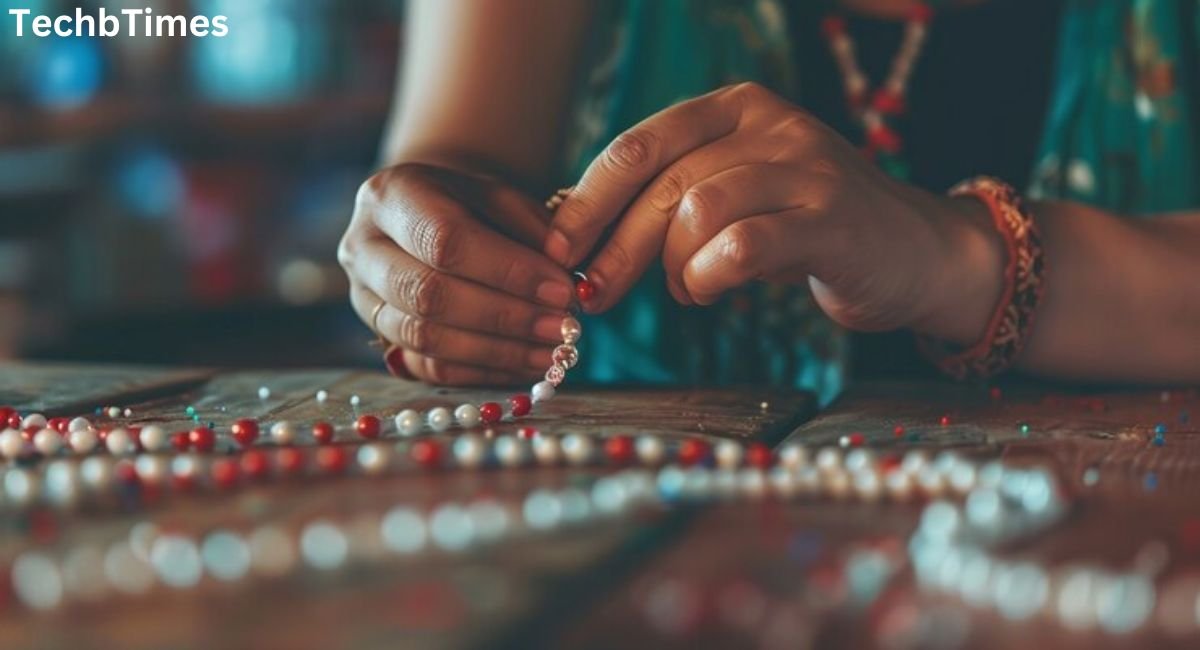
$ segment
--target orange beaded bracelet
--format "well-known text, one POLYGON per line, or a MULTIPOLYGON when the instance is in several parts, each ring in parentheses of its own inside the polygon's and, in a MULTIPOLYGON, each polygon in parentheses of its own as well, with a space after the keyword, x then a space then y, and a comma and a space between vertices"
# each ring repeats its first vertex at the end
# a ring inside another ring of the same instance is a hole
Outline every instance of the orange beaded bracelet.
POLYGON ((1005 370, 1013 363, 1028 339, 1043 292, 1044 257, 1040 234, 1031 215, 1022 204, 1018 193, 1009 185, 997 179, 982 176, 963 181, 950 190, 950 196, 971 196, 983 202, 988 208, 996 228, 1004 239, 1008 257, 1004 272, 1004 290, 981 340, 969 348, 957 352, 949 350, 944 343, 928 337, 919 337, 920 348, 942 371, 959 380, 988 378, 1005 370))

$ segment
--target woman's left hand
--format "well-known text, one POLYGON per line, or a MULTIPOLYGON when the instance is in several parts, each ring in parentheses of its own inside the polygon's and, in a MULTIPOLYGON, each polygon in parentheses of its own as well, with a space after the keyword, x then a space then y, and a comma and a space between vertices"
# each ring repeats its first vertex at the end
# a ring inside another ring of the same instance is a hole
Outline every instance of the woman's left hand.
POLYGON ((711 304, 724 292, 753 280, 795 283, 809 282, 819 305, 835 321, 854 330, 880 330, 906 327, 966 345, 979 338, 1000 294, 1004 250, 982 205, 972 200, 942 198, 897 182, 876 168, 858 149, 807 113, 754 83, 725 88, 661 111, 619 136, 593 163, 555 215, 544 251, 567 269, 580 264, 611 229, 586 271, 598 291, 584 307, 596 313, 614 306, 660 253, 671 295, 682 304, 711 304))

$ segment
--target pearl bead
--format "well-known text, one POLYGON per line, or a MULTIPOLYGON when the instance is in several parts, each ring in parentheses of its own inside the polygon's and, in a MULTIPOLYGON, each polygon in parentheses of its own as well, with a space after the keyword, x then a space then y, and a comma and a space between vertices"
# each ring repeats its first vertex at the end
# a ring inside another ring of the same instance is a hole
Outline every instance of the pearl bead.
POLYGON ((660 437, 649 435, 643 435, 637 439, 635 447, 638 458, 645 464, 652 465, 660 463, 663 459, 665 455, 665 445, 660 437))
POLYGON ((155 484, 160 484, 166 479, 169 474, 169 462, 166 457, 149 455, 141 455, 134 461, 134 465, 137 475, 144 483, 155 484))
POLYGON ((821 472, 815 467, 807 464, 796 471, 796 475, 797 487, 800 492, 808 494, 815 494, 820 490, 821 484, 821 472))
POLYGON ((757 467, 747 467, 739 471, 737 480, 740 493, 745 496, 752 498, 760 498, 766 494, 766 479, 763 470, 757 467))
POLYGON ((528 449, 525 441, 509 436, 501 436, 494 441, 494 451, 497 459, 504 467, 518 467, 523 464, 528 455, 528 449))
POLYGON ((557 438, 548 436, 542 436, 540 435, 533 438, 532 445, 534 454, 539 463, 546 465, 552 465, 557 463, 561 456, 561 446, 557 438))
POLYGON ((269 435, 274 442, 279 445, 287 445, 292 443, 295 439, 296 435, 296 431, 293 425, 287 421, 277 421, 269 428, 269 435))
POLYGON ((166 449, 169 444, 169 438, 165 429, 158 425, 152 424, 142 428, 138 435, 142 445, 147 451, 160 451, 166 449))
POLYGON ((457 407, 454 412, 454 418, 461 427, 469 429, 479 425, 481 421, 481 417, 479 408, 472 404, 465 403, 457 407))
POLYGON ((98 440, 96 434, 90 429, 85 428, 72 430, 68 435, 68 441, 72 450, 76 453, 81 454, 85 454, 90 452, 96 447, 98 440))
POLYGON ((875 462, 874 456, 869 450, 858 448, 851 451, 846 455, 844 463, 845 468, 851 472, 857 472, 866 470, 872 468, 875 462))
POLYGON ((361 399, 359 395, 356 394, 351 396, 350 401, 350 405, 356 407, 361 404, 361 399))
POLYGON ((359 466, 365 474, 372 475, 377 475, 386 470, 389 462, 389 456, 387 448, 383 445, 379 443, 365 444, 357 452, 356 459, 359 466))
POLYGON ((55 454, 62 446, 62 435, 50 428, 44 428, 35 434, 33 440, 34 447, 42 454, 48 456, 55 454))
POLYGON ((428 412, 427 417, 427 422, 432 430, 438 432, 442 432, 448 429, 453 422, 453 417, 450 411, 444 407, 435 407, 428 412))
POLYGON ((567 344, 563 344, 556 347, 552 352, 552 360, 554 364, 562 367, 566 370, 573 368, 578 362, 579 358, 578 349, 573 345, 567 344))
POLYGON ((70 421, 68 425, 68 432, 72 432, 90 429, 91 426, 89 421, 83 417, 76 417, 70 421))
POLYGON ((971 491, 977 484, 977 473, 973 464, 966 462, 959 462, 953 467, 949 471, 946 476, 949 484, 959 495, 964 495, 971 491))
POLYGON ((801 444, 792 443, 786 445, 780 449, 779 454, 780 464, 784 467, 791 469, 797 469, 807 463, 809 459, 807 449, 801 444))
POLYGON ((59 507, 69 507, 75 505, 79 498, 79 481, 77 469, 72 462, 64 460, 56 460, 49 463, 46 467, 44 475, 43 492, 47 500, 59 507))
POLYGON ((560 366, 556 364, 550 366, 544 376, 545 381, 549 382, 553 386, 559 386, 565 378, 567 372, 560 366))
POLYGON ((127 455, 132 454, 137 451, 137 446, 128 430, 122 427, 118 427, 110 431, 105 440, 106 446, 109 452, 115 455, 127 455))
POLYGON ((562 451, 570 464, 581 465, 588 463, 591 459, 594 448, 594 444, 589 436, 578 434, 569 434, 562 439, 562 451))
POLYGON ((110 418, 115 418, 120 417, 121 413, 121 408, 114 406, 107 408, 106 414, 110 418))
POLYGON ((3 484, 8 503, 21 507, 27 506, 34 502, 38 496, 39 488, 37 476, 32 471, 14 467, 3 474, 3 484))
POLYGON ((852 488, 852 483, 849 474, 840 469, 834 469, 823 474, 823 485, 827 494, 836 499, 844 499, 850 495, 852 488))
POLYGON ((927 497, 938 497, 944 492, 945 484, 943 474, 930 465, 926 465, 919 470, 916 474, 916 482, 927 497))
POLYGON ((787 498, 793 496, 797 491, 798 486, 794 472, 786 467, 782 466, 777 466, 769 470, 767 477, 769 483, 772 489, 781 497, 787 498))
POLYGON ((113 476, 112 460, 98 456, 93 456, 84 460, 80 465, 80 478, 84 486, 94 492, 102 492, 111 484, 113 476))
POLYGON ((535 384, 531 390, 531 396, 534 403, 536 403, 550 400, 555 396, 556 390, 553 384, 548 381, 542 381, 535 384))
POLYGON ((21 429, 28 429, 32 428, 41 429, 48 427, 48 421, 46 417, 38 412, 27 416, 21 421, 21 429))
POLYGON ((872 469, 865 469, 857 471, 853 475, 853 487, 855 492, 860 499, 866 502, 873 502, 878 501, 882 494, 883 488, 878 473, 872 469))
POLYGON ((830 447, 826 447, 819 450, 816 456, 815 463, 818 469, 823 472, 831 472, 841 469, 842 457, 838 449, 830 447))
POLYGON ((270 398, 271 394, 270 389, 266 386, 261 386, 258 390, 258 396, 260 400, 266 400, 270 398))
POLYGON ((897 501, 905 501, 911 496, 913 487, 911 474, 901 471, 892 471, 885 476, 884 481, 884 486, 887 493, 891 498, 897 501))
POLYGON ((325 403, 328 398, 328 392, 325 390, 317 390, 315 397, 318 403, 325 403))
POLYGON ((735 469, 740 465, 743 455, 743 448, 741 444, 728 440, 723 440, 717 444, 714 454, 718 466, 724 469, 735 469))
POLYGON ((420 415, 416 410, 410 409, 404 409, 395 416, 394 421, 398 432, 404 436, 411 436, 416 434, 420 431, 422 424, 420 415))
POLYGON ((452 447, 452 454, 459 465, 466 468, 476 468, 481 466, 486 459, 486 443, 479 435, 472 433, 466 433, 455 438, 452 447))
POLYGON ((561 326, 561 332, 564 343, 573 344, 579 340, 582 333, 582 329, 581 325, 577 319, 568 315, 563 320, 561 326))
POLYGON ((8 459, 13 460, 19 457, 24 447, 24 440, 20 433, 14 429, 5 429, 0 435, 0 455, 8 459))
POLYGON ((928 463, 928 454, 921 450, 912 450, 905 454, 904 458, 901 465, 901 471, 911 474, 918 474, 928 463))

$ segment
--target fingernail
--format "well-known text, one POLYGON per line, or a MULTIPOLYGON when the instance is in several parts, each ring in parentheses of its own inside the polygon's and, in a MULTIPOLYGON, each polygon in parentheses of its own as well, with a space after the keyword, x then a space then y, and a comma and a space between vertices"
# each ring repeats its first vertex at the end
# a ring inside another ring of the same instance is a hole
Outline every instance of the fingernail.
POLYGON ((536 297, 545 304, 555 307, 564 308, 569 305, 572 297, 572 289, 566 284, 559 281, 550 280, 541 283, 536 290, 536 297))
POLYGON ((398 346, 392 346, 386 352, 384 356, 384 361, 390 373, 397 378, 408 380, 415 380, 415 375, 408 369, 404 359, 404 349, 398 346))
POLYGON ((558 264, 565 267, 567 264, 570 251, 570 245, 565 235, 556 230, 552 230, 547 237, 544 250, 547 256, 558 264))
POLYGON ((549 341, 557 341, 561 339, 562 335, 561 331, 562 327, 563 316, 559 315, 548 315, 540 317, 536 320, 533 333, 538 338, 549 341))

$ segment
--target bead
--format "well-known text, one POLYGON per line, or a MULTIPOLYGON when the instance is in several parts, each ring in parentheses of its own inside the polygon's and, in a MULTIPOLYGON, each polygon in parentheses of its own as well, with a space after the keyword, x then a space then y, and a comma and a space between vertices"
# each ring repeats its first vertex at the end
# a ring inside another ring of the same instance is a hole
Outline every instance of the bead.
POLYGON ((21 429, 22 418, 18 413, 12 412, 9 416, 6 422, 2 423, 13 429, 21 429))
POLYGON ((256 480, 266 477, 269 471, 270 467, 267 455, 262 449, 251 449, 242 454, 240 460, 240 466, 241 472, 251 479, 256 480))
POLYGON ((39 430, 47 427, 48 421, 46 417, 38 412, 27 416, 21 421, 20 429, 29 429, 31 428, 39 430))
POLYGON ((220 489, 229 489, 237 484, 239 477, 239 470, 237 462, 229 458, 219 458, 214 460, 210 468, 210 472, 214 485, 220 489))
POLYGON ((50 428, 45 428, 36 433, 33 439, 33 445, 42 455, 49 456, 55 454, 62 446, 62 437, 60 433, 50 428))
POLYGON ((189 432, 185 431, 180 431, 171 435, 171 446, 176 450, 182 452, 187 451, 191 445, 189 432))
POLYGON ((272 424, 269 430, 269 435, 275 444, 282 445, 288 445, 294 442, 296 434, 294 426, 289 421, 279 421, 272 424))
POLYGON ((493 424, 499 422, 503 415, 503 411, 501 405, 495 402, 488 402, 480 405, 479 409, 482 422, 486 424, 493 424))
POLYGON ((89 453, 96 447, 98 440, 96 434, 89 429, 80 429, 72 431, 68 434, 68 441, 72 451, 78 454, 84 454, 89 453))
POLYGON ((545 381, 556 387, 560 385, 565 378, 567 372, 561 366, 554 364, 547 370, 544 376, 545 381))
POLYGON ((270 398, 271 394, 270 389, 266 386, 260 386, 258 390, 258 396, 260 400, 266 400, 270 398))
POLYGON ((802 445, 795 443, 791 443, 782 447, 779 453, 779 458, 781 465, 790 469, 797 469, 807 464, 809 459, 807 449, 802 445))
POLYGON ((468 429, 478 426, 481 421, 481 416, 480 409, 472 404, 462 404, 455 409, 454 414, 455 419, 460 427, 468 429))
POLYGON ((589 436, 578 434, 570 434, 562 438, 561 447, 562 451, 568 462, 575 465, 582 465, 590 462, 594 449, 594 444, 589 436))
POLYGON ((906 431, 904 426, 900 425, 896 425, 893 429, 893 436, 897 438, 903 437, 906 431))
POLYGON ((168 435, 165 430, 160 425, 152 424, 142 428, 138 435, 142 447, 149 451, 155 452, 165 450, 169 443, 168 435))
POLYGON ((615 435, 607 438, 604 443, 604 451, 610 462, 617 464, 624 464, 628 463, 634 459, 636 451, 633 439, 627 435, 615 435))
POLYGON ((564 344, 556 347, 552 352, 552 360, 554 364, 562 367, 567 370, 571 369, 578 363, 579 357, 578 350, 574 345, 568 344, 564 344))
POLYGON ((681 464, 685 466, 689 466, 696 465, 703 462, 710 454, 710 449, 707 443, 698 439, 690 438, 683 441, 680 445, 677 454, 678 459, 681 464))
POLYGON ((251 446, 255 442, 259 435, 259 427, 256 421, 251 419, 239 419, 232 424, 230 429, 232 437, 241 447, 245 448, 251 446))
POLYGON ((356 431, 360 437, 369 440, 379 438, 381 431, 381 423, 378 417, 371 415, 362 415, 356 420, 355 427, 356 431))
POLYGON ((422 424, 420 415, 416 410, 410 409, 404 409, 395 416, 394 421, 397 431, 403 436, 411 436, 416 434, 420 431, 422 424))
POLYGON ((509 436, 500 436, 494 442, 493 446, 496 457, 500 464, 506 467, 519 467, 525 462, 529 455, 528 443, 521 439, 509 436))
POLYGON ((109 418, 116 418, 120 417, 121 413, 121 408, 114 406, 112 406, 107 409, 106 413, 109 418))
POLYGON ((442 458, 442 449, 439 443, 435 440, 431 438, 423 438, 414 442, 410 450, 411 457, 417 464, 426 469, 435 469, 441 466, 442 458))
POLYGON ((65 434, 67 432, 68 420, 67 418, 59 417, 54 418, 50 418, 47 424, 49 428, 61 434, 65 434))
POLYGON ((472 433, 467 433, 457 437, 452 444, 452 453, 457 464, 462 467, 474 469, 481 466, 486 459, 486 443, 479 435, 472 433))
POLYGON ((292 447, 285 447, 275 452, 275 463, 280 472, 289 475, 294 475, 299 473, 304 469, 306 458, 304 453, 299 449, 292 447))
POLYGON ((561 326, 561 333, 564 343, 569 344, 575 344, 580 338, 582 333, 582 329, 581 325, 577 319, 571 316, 568 316, 563 319, 561 326))
POLYGON ((842 458, 840 451, 838 449, 830 447, 826 447, 818 450, 815 460, 815 464, 818 470, 825 472, 832 472, 841 468, 842 458))
POLYGON ((340 474, 346 469, 348 462, 347 453, 345 447, 341 446, 327 446, 316 449, 315 458, 315 463, 319 470, 328 474, 340 474))
POLYGON ((877 472, 872 469, 866 469, 853 474, 852 484, 855 494, 863 501, 871 503, 879 500, 883 492, 883 485, 877 472))
POLYGON ((736 469, 741 463, 744 451, 742 445, 732 440, 723 440, 717 443, 714 452, 714 457, 719 468, 726 469, 736 469))
POLYGON ((315 397, 317 402, 322 404, 326 402, 329 396, 327 391, 322 389, 316 392, 315 397))
POLYGON ((745 453, 747 465, 761 469, 769 469, 774 462, 774 455, 771 449, 761 442, 755 442, 750 444, 745 453))
POLYGON ((910 474, 902 471, 893 471, 885 475, 884 482, 884 487, 889 497, 897 501, 905 501, 910 497, 913 489, 912 482, 912 478, 910 474))
POLYGON ((448 429, 451 425, 453 421, 453 416, 447 408, 443 407, 435 407, 429 411, 426 417, 427 422, 431 429, 437 432, 442 432, 448 429))
POLYGON ((636 445, 636 451, 639 459, 643 464, 654 465, 661 463, 665 455, 665 445, 660 437, 651 435, 643 435, 638 438, 636 445))
POLYGON ((109 452, 114 455, 128 455, 137 452, 137 445, 128 429, 119 427, 110 431, 105 440, 105 444, 109 452))
POLYGON ((943 427, 951 425, 951 419, 949 415, 943 415, 939 420, 939 424, 943 427))
POLYGON ((531 397, 533 402, 536 403, 551 400, 555 395, 556 391, 554 385, 547 381, 542 381, 534 385, 531 390, 531 397))
POLYGON ((350 401, 350 405, 353 407, 358 407, 361 403, 361 399, 359 395, 356 394, 351 396, 350 401))
POLYGON ((327 422, 322 421, 314 424, 312 430, 312 434, 315 441, 320 445, 327 445, 333 442, 335 435, 335 431, 333 426, 327 422))
POLYGON ((865 443, 865 436, 862 434, 857 432, 841 436, 839 439, 839 446, 843 448, 858 447, 865 443))
POLYGON ((557 438, 549 436, 544 436, 538 435, 533 438, 532 443, 533 451, 538 462, 544 465, 552 465, 557 463, 561 456, 561 446, 557 438))
POLYGON ((389 463, 390 454, 388 448, 384 445, 380 443, 374 443, 361 446, 356 455, 357 462, 364 474, 371 475, 377 475, 381 474, 386 470, 389 463))
POLYGON ((575 289, 576 298, 581 302, 587 302, 595 295, 595 286, 589 281, 585 279, 580 279, 576 282, 575 289))
POLYGON ((189 441, 195 450, 201 452, 210 452, 214 449, 216 440, 214 432, 210 429, 206 427, 198 427, 189 431, 189 441))
POLYGON ((91 426, 89 421, 83 417, 76 417, 69 421, 68 428, 68 432, 71 432, 90 429, 91 426))
POLYGON ((518 394, 509 398, 510 410, 513 417, 523 417, 529 414, 532 408, 532 400, 527 394, 518 394))
POLYGON ((525 440, 533 440, 539 433, 537 429, 533 427, 526 426, 518 428, 517 433, 518 437, 525 440))

